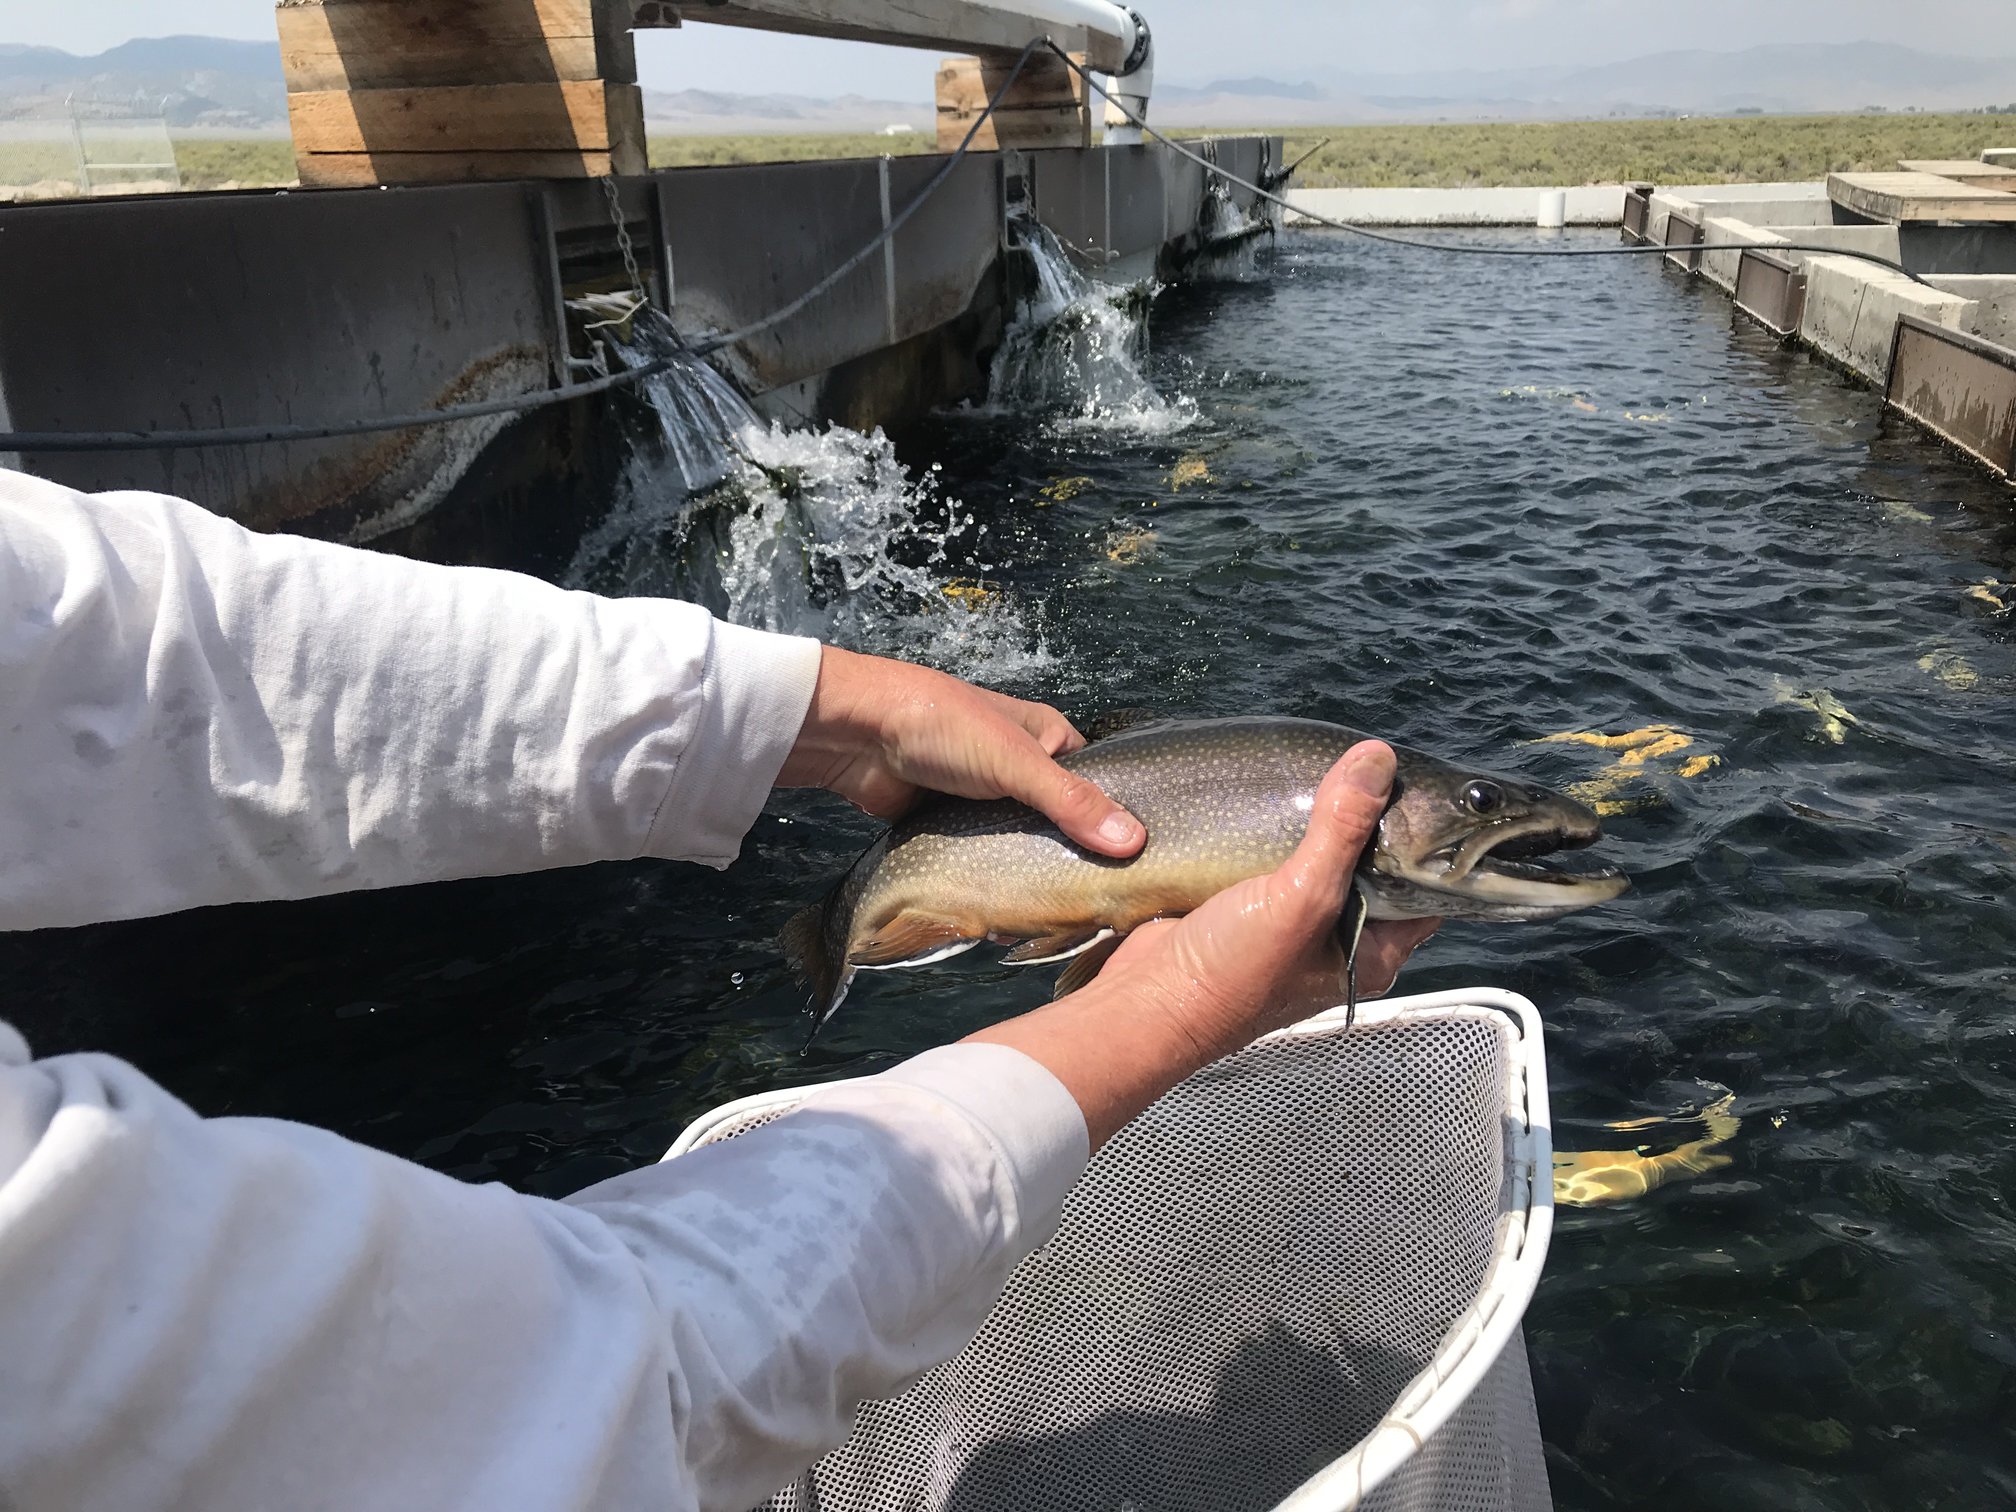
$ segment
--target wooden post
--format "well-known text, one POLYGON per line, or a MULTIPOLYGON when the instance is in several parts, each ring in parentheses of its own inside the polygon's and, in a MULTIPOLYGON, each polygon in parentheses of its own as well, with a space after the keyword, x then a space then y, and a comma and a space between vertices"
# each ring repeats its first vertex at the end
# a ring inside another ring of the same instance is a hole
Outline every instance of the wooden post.
MULTIPOLYGON (((1002 103, 981 127, 972 145, 977 150, 1089 147, 1091 122, 1084 80, 1050 52, 1033 53, 1002 103)), ((955 149, 1013 68, 1013 59, 961 57, 944 60, 936 75, 938 150, 948 152, 955 149)))
POLYGON ((642 107, 625 0, 461 0, 451 7, 431 0, 280 0, 276 14, 296 156, 303 185, 338 186, 641 173, 647 168, 642 107))

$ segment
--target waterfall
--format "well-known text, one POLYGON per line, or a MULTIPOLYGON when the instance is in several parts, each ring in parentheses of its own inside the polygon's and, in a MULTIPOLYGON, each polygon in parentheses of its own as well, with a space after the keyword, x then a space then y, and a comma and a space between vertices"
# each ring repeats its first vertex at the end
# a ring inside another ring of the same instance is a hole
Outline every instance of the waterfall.
POLYGON ((1078 269, 1053 233, 1030 217, 1017 215, 1011 223, 1011 236, 1026 256, 1032 277, 994 359, 986 404, 988 414, 1035 414, 1059 429, 1119 430, 1158 434, 1180 429, 1195 418, 1195 405, 1184 398, 1172 402, 1159 394, 1142 369, 1147 356, 1147 312, 1157 290, 1151 282, 1120 289, 1098 284, 1078 269))
POLYGON ((731 622, 923 661, 972 677, 1011 679, 1049 665, 1039 626, 1012 594, 987 581, 986 526, 941 492, 932 471, 912 478, 880 430, 865 434, 840 426, 795 430, 762 421, 719 373, 690 353, 664 316, 648 311, 635 321, 630 342, 614 344, 614 360, 632 368, 670 358, 672 367, 636 385, 648 411, 610 512, 582 539, 564 581, 607 594, 671 596, 699 602, 731 622))

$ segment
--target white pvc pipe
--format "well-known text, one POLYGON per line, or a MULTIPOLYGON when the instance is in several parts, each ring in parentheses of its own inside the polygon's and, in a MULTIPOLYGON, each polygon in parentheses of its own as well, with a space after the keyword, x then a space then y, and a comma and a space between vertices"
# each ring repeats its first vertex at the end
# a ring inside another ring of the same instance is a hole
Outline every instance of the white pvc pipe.
POLYGON ((1539 229, 1559 229, 1565 227, 1566 207, 1566 191, 1557 189, 1544 191, 1540 194, 1536 224, 1539 229))
POLYGON ((1003 8, 1060 25, 1081 27, 1116 38, 1121 56, 1125 57, 1133 51, 1137 38, 1136 23, 1128 10, 1107 0, 1011 0, 1003 8))

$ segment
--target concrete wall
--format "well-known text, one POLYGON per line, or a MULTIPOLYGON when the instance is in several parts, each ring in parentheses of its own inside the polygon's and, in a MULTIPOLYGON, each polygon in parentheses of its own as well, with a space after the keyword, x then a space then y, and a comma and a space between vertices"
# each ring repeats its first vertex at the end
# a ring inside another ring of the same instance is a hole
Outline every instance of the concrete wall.
POLYGON ((1879 386, 1886 382, 1898 315, 1906 313, 1953 330, 1969 331, 1976 312, 1975 302, 1963 296, 1934 289, 1859 261, 1824 255, 1809 257, 1805 266, 1808 283, 1800 335, 1811 347, 1879 386))
POLYGON ((1974 306, 1963 329, 2004 346, 2016 346, 2016 273, 1999 275, 1948 275, 1928 277, 1928 281, 1943 291, 1971 301, 1974 306))
MULTIPOLYGON (((23 204, 0 211, 0 375, 9 423, 20 430, 199 428, 415 411, 537 389, 553 381, 559 347, 536 200, 523 186, 506 184, 428 190, 194 196, 23 204)), ((292 527, 319 516, 336 532, 368 535, 424 513, 507 423, 496 417, 351 439, 186 450, 30 456, 23 462, 39 474, 86 489, 139 488, 228 503, 233 515, 262 527, 292 527)))
POLYGON ((1565 191, 1567 223, 1579 225, 1612 225, 1621 223, 1624 191, 1621 185, 1575 187, 1560 191, 1537 188, 1446 189, 1397 188, 1393 189, 1335 188, 1291 190, 1286 196, 1292 207, 1287 216, 1288 224, 1297 224, 1297 211, 1309 211, 1361 225, 1535 225, 1542 194, 1565 191))
MULTIPOLYGON (((338 421, 534 393, 572 375, 589 346, 564 309, 567 297, 630 284, 601 183, 535 182, 377 190, 190 195, 22 205, 0 208, 0 426, 25 430, 157 430, 338 421)), ((803 311, 723 357, 738 381, 772 413, 866 425, 898 420, 984 387, 981 364, 1009 311, 1001 263, 1008 178, 1018 179, 1041 214, 1101 277, 1131 279, 1169 270, 1172 250, 1196 241, 1205 170, 1152 146, 969 157, 894 238, 803 311)), ((486 454, 509 445, 512 465, 480 472, 486 490, 535 496, 547 480, 577 478, 594 465, 599 402, 346 439, 146 452, 46 453, 0 459, 84 489, 139 488, 179 493, 257 526, 362 540, 407 527, 445 500, 486 454)), ((782 307, 867 243, 944 162, 924 157, 675 170, 621 181, 622 217, 644 279, 688 333, 737 328, 782 307)), ((1279 141, 1247 138, 1213 144, 1226 167, 1250 179, 1279 159, 1279 141)))
POLYGON ((1788 196, 1772 198, 1732 198, 1725 194, 1694 196, 1672 191, 1658 191, 1651 196, 1648 225, 1655 225, 1677 210, 1691 220, 1702 223, 1708 218, 1735 217, 1754 225, 1801 226, 1832 225, 1833 207, 1824 194, 1788 196))
MULTIPOLYGON (((1718 216, 1704 222, 1705 243, 1710 249, 1701 255, 1701 274, 1726 291, 1734 290, 1743 245, 1777 246, 1794 242, 1865 251, 1894 260, 1900 259, 1899 239, 1895 226, 1760 226, 1732 216, 1718 216), (1718 245, 1736 250, 1712 251, 1718 245)), ((1801 264, 1811 253, 1789 251, 1784 255, 1801 264)))

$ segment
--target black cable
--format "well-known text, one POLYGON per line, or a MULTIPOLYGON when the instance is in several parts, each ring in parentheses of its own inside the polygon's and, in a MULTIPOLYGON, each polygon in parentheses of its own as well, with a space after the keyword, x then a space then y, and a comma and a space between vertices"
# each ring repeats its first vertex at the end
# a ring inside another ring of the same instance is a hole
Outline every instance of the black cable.
MULTIPOLYGON (((680 359, 670 355, 625 371, 532 393, 396 416, 381 416, 318 424, 298 424, 155 431, 0 431, 0 452, 81 452, 147 450, 313 440, 397 430, 503 414, 522 413, 617 388, 666 371, 680 359)), ((1047 38, 1032 38, 953 153, 904 207, 864 246, 801 295, 764 318, 688 349, 689 356, 704 356, 769 329, 797 313, 833 287, 885 244, 945 182, 1038 48, 1046 44, 1047 38)))
POLYGON ((64 452, 175 449, 202 446, 309 440, 372 433, 526 411, 605 391, 667 370, 678 359, 668 357, 619 373, 521 395, 396 416, 381 416, 315 425, 246 426, 154 432, 118 431, 0 432, 0 452, 64 452))
MULTIPOLYGON (((1555 248, 1473 245, 1412 238, 1333 218, 1294 205, 1277 193, 1249 182, 1156 130, 1100 85, 1088 71, 1054 43, 1049 48, 1131 124, 1180 155, 1224 179, 1308 220, 1379 242, 1447 255, 1560 258, 1663 254, 1730 249, 1738 244, 1683 243, 1587 248, 1555 248)), ((1902 275, 1923 286, 1932 287, 1926 279, 1897 262, 1869 252, 1791 242, 1756 244, 1762 251, 1797 251, 1859 258, 1902 275)))

